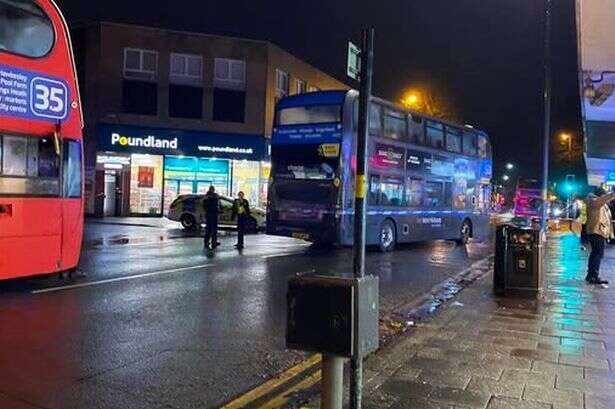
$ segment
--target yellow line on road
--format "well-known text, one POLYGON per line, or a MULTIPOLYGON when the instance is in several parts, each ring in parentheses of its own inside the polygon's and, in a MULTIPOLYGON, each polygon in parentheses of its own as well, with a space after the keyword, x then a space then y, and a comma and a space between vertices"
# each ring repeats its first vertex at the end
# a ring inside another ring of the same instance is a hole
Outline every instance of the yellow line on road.
POLYGON ((271 392, 276 388, 292 379, 303 372, 311 368, 321 362, 321 355, 317 354, 311 356, 307 359, 290 368, 276 377, 259 386, 220 408, 221 409, 239 409, 244 407, 271 392))
POLYGON ((319 370, 293 387, 287 390, 282 394, 262 405, 257 409, 277 409, 282 407, 287 404, 294 393, 310 388, 321 380, 322 372, 323 371, 319 370))

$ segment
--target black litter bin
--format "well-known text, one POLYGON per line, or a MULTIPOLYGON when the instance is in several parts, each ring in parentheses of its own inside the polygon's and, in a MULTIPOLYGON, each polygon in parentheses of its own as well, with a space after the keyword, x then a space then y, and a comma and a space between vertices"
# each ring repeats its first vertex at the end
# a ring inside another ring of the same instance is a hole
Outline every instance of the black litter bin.
POLYGON ((505 224, 497 227, 494 272, 494 292, 499 295, 513 294, 534 297, 538 296, 543 292, 544 269, 544 248, 541 238, 541 231, 537 228, 514 226, 516 225, 505 224))

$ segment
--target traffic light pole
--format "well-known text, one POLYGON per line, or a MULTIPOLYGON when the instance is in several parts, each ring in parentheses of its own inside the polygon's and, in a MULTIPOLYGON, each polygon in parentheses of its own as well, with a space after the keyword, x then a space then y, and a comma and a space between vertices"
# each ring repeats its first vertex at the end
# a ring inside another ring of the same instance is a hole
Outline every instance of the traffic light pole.
POLYGON ((547 214, 549 167, 549 161, 551 130, 551 40, 551 29, 552 7, 552 0, 546 0, 545 33, 545 54, 544 73, 545 77, 544 92, 544 126, 543 157, 543 176, 542 187, 543 205, 541 223, 541 227, 546 234, 547 228, 547 214))
MULTIPOLYGON (((365 224, 367 187, 367 160, 366 156, 369 127, 369 112, 372 90, 374 29, 364 29, 362 35, 361 70, 361 79, 359 109, 359 120, 357 144, 357 164, 355 184, 354 236, 353 257, 353 272, 355 278, 363 278, 365 274, 365 246, 366 228, 365 224)), ((351 361, 350 404, 350 409, 361 409, 362 405, 363 371, 363 358, 354 356, 351 361)), ((354 312, 355 322, 359 322, 359 312, 358 303, 354 302, 354 312)), ((358 325, 354 325, 354 339, 358 339, 358 325)))

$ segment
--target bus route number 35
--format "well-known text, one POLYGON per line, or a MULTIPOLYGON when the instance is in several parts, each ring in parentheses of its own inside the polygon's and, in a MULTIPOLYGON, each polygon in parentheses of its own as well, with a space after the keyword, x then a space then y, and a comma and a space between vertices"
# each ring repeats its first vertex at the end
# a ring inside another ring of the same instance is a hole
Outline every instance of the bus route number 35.
POLYGON ((31 111, 34 116, 48 119, 59 120, 65 119, 67 115, 67 110, 68 94, 66 85, 61 82, 39 77, 35 77, 31 83, 31 111))

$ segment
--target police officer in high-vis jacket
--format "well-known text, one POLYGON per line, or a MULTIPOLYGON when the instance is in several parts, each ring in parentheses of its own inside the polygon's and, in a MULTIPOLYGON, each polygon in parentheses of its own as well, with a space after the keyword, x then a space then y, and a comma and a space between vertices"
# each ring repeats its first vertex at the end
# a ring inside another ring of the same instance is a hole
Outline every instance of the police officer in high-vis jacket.
POLYGON ((241 190, 238 194, 238 198, 234 200, 233 209, 233 218, 237 218, 237 223, 238 239, 237 243, 235 247, 240 250, 244 248, 244 240, 245 230, 249 219, 250 211, 249 201, 245 199, 244 194, 241 190))

